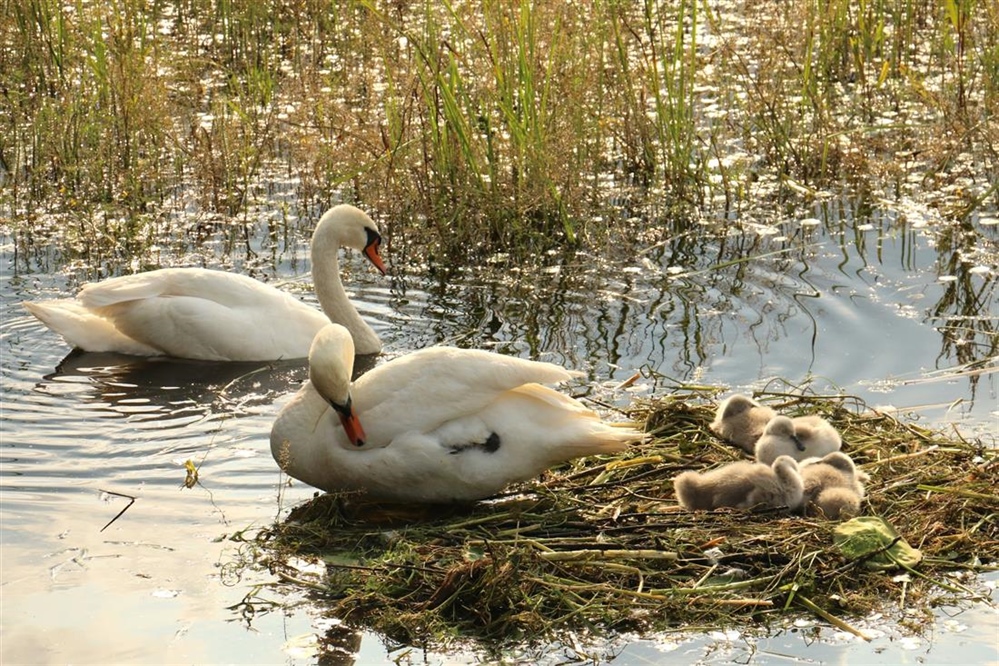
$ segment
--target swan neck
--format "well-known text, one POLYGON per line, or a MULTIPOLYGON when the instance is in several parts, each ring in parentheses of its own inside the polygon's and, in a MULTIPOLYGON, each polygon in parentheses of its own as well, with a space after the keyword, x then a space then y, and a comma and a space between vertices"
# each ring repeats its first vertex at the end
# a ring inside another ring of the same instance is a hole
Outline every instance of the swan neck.
POLYGON ((357 353, 362 354, 374 353, 380 350, 381 346, 376 334, 362 318, 346 293, 341 280, 339 264, 336 248, 325 248, 314 245, 312 255, 312 267, 314 288, 322 310, 331 321, 342 324, 349 330, 354 340, 357 353))

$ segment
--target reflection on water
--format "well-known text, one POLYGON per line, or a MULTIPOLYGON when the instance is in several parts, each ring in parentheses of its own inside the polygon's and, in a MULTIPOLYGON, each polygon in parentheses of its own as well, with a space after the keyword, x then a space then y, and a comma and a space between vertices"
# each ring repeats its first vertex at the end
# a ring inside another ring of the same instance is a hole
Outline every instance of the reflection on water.
POLYGON ((300 383, 307 377, 307 364, 303 360, 260 363, 216 363, 153 357, 149 358, 106 352, 84 352, 74 349, 35 387, 38 392, 62 392, 60 387, 66 384, 82 387, 93 400, 98 401, 112 413, 134 417, 138 420, 181 420, 216 413, 239 415, 241 410, 270 403, 290 386, 300 383))
MULTIPOLYGON (((931 215, 829 200, 810 212, 776 220, 747 220, 718 234, 677 233, 651 222, 625 230, 604 256, 568 251, 526 266, 500 255, 473 267, 424 266, 399 243, 391 247, 391 283, 357 270, 346 281, 359 308, 386 343, 386 354, 367 363, 440 342, 557 362, 587 373, 570 391, 590 394, 642 372, 629 394, 647 397, 690 382, 742 389, 761 386, 776 379, 854 394, 869 403, 915 408, 928 423, 996 434, 996 284, 999 225, 947 224, 931 215)), ((55 275, 12 270, 11 257, 2 254, 2 410, 3 661, 285 661, 300 663, 382 663, 388 650, 370 635, 349 632, 324 619, 273 612, 252 617, 252 632, 231 621, 241 599, 271 580, 269 573, 226 564, 247 559, 237 534, 249 525, 267 525, 314 492, 281 476, 270 457, 267 437, 273 416, 307 376, 304 362, 220 364, 73 352, 18 307, 21 299, 66 295, 72 290, 55 275), (138 498, 104 534, 98 531, 125 503, 104 490, 138 498), (199 467, 200 486, 182 490, 187 460, 199 467), (123 622, 118 638, 93 639, 123 622)), ((300 245, 259 249, 254 258, 272 257, 277 272, 308 271, 300 245)), ((661 657, 656 644, 621 638, 615 649, 630 663, 661 657)), ((825 645, 830 659, 872 656, 867 647, 825 645)), ((714 639, 701 637, 690 654, 707 655, 714 639)), ((869 648, 897 650, 892 636, 869 648)), ((811 659, 814 649, 799 646, 791 651, 811 659)))
MULTIPOLYGON (((408 318, 404 330, 389 335, 395 348, 412 348, 443 341, 464 346, 492 347, 507 353, 551 360, 588 371, 591 380, 622 379, 641 368, 650 391, 665 390, 677 383, 706 381, 732 387, 759 386, 778 377, 797 383, 812 381, 821 389, 841 390, 878 405, 889 401, 899 408, 956 403, 971 428, 992 420, 996 396, 995 286, 999 252, 993 230, 986 229, 959 249, 946 242, 956 233, 948 227, 914 229, 899 221, 846 219, 830 215, 824 223, 787 222, 736 227, 719 237, 684 234, 662 238, 652 229, 639 247, 612 259, 579 254, 558 257, 546 268, 525 270, 504 256, 476 269, 439 270, 431 278, 410 278, 425 290, 422 318, 408 318), (954 385, 945 392, 928 383, 937 376, 954 385), (985 383, 985 400, 978 400, 979 383, 985 383)), ((929 418, 950 420, 956 415, 938 407, 929 418)), ((408 307, 418 305, 412 285, 406 295, 408 307)))

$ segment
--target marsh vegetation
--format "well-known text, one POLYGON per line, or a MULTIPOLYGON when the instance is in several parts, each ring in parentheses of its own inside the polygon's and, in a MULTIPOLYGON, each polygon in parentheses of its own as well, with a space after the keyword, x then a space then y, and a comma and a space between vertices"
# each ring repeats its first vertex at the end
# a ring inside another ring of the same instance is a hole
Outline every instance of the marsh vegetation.
POLYGON ((252 231, 275 183, 288 183, 292 192, 276 222, 315 211, 335 199, 354 200, 384 216, 395 235, 416 234, 423 246, 445 252, 533 251, 602 242, 617 233, 712 232, 728 223, 775 222, 783 208, 859 192, 866 207, 907 215, 912 201, 940 211, 943 219, 968 224, 997 203, 999 17, 993 4, 976 0, 890 0, 874 2, 629 2, 291 2, 258 3, 29 0, 11 3, 1 20, 3 206, 22 244, 43 240, 59 229, 59 248, 96 266, 155 261, 150 249, 180 235, 192 244, 208 235, 236 242, 252 231), (198 224, 176 223, 181 211, 198 211, 198 224))

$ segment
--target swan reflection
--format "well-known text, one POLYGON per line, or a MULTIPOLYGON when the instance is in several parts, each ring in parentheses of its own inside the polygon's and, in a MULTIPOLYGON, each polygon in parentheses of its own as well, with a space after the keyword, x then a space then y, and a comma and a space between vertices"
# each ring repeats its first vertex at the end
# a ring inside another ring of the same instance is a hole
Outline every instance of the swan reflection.
POLYGON ((307 364, 301 359, 286 361, 223 363, 156 357, 140 357, 110 352, 87 352, 73 350, 35 386, 38 392, 57 394, 63 392, 67 384, 82 387, 81 393, 92 402, 119 415, 150 419, 173 419, 193 414, 202 415, 224 412, 239 415, 244 409, 271 402, 278 396, 293 390, 307 377, 307 364))

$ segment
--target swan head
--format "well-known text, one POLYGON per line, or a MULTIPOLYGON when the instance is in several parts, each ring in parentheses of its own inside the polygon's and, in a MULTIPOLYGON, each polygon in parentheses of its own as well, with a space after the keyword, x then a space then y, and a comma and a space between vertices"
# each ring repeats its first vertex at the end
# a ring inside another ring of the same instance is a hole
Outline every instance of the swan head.
POLYGON ((806 449, 804 442, 796 435, 794 423, 791 418, 784 416, 776 416, 768 422, 764 430, 764 435, 789 440, 793 442, 798 451, 804 452, 806 449))
POLYGON ((313 233, 312 241, 313 251, 336 253, 341 245, 360 251, 384 276, 387 270, 379 253, 382 238, 377 225, 365 212, 354 206, 347 204, 340 204, 326 211, 320 219, 313 233))
POLYGON ((313 339, 309 354, 309 378, 316 391, 338 415, 348 439, 355 447, 363 447, 367 437, 353 407, 350 392, 350 378, 353 370, 354 354, 354 345, 352 337, 348 330, 341 325, 333 323, 322 328, 313 339))

